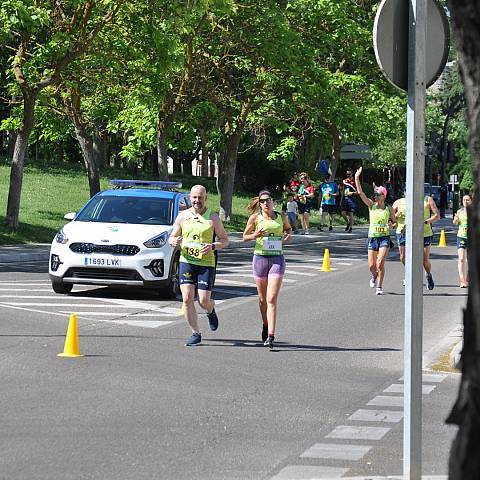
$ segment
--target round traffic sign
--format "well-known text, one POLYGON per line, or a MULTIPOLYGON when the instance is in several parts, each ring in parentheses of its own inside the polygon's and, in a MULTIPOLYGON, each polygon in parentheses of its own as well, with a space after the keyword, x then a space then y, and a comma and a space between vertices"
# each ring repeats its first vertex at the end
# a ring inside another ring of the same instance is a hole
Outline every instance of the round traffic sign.
MULTIPOLYGON (((374 39, 374 48, 377 62, 384 76, 395 86, 408 92, 408 46, 409 24, 409 11, 411 2, 407 0, 382 0, 375 18, 373 35, 374 39)), ((426 62, 425 67, 427 89, 435 82, 443 71, 448 58, 450 39, 449 26, 446 14, 444 9, 437 0, 427 0, 426 62)))

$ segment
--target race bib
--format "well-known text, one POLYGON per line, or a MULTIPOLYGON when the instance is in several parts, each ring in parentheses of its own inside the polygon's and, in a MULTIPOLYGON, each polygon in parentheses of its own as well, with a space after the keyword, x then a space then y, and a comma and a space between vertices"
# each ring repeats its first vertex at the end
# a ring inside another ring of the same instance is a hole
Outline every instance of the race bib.
POLYGON ((458 236, 463 238, 467 238, 468 232, 468 225, 460 225, 459 228, 458 232, 458 236))
POLYGON ((280 237, 275 237, 271 236, 273 237, 264 237, 262 247, 262 251, 266 253, 271 253, 280 254, 282 247, 282 238, 280 237))
POLYGON ((183 245, 182 246, 182 255, 186 258, 202 259, 201 249, 203 248, 203 244, 202 243, 194 242, 189 242, 183 245))
POLYGON ((377 234, 384 236, 387 236, 389 233, 389 227, 385 224, 377 224, 375 225, 374 226, 374 233, 377 234))

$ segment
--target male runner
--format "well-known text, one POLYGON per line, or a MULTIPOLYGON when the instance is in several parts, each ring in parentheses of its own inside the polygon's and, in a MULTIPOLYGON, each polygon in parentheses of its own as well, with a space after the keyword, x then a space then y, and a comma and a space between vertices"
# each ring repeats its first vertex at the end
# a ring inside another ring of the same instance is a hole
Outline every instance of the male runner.
POLYGON ((201 334, 198 327, 198 317, 194 303, 196 288, 198 292, 198 299, 200 306, 206 310, 210 329, 214 332, 218 327, 218 319, 211 296, 215 274, 216 261, 214 251, 226 247, 229 242, 228 236, 218 215, 206 207, 207 193, 205 188, 201 185, 196 185, 191 188, 190 197, 192 207, 179 213, 168 241, 173 247, 181 246, 180 266, 179 271, 180 287, 182 294, 184 315, 193 333, 184 345, 191 346, 201 343, 201 334))

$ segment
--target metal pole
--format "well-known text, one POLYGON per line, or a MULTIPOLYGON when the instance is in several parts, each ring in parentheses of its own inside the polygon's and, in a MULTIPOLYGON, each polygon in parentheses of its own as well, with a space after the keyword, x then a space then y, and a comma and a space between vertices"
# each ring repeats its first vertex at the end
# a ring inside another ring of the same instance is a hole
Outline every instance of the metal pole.
POLYGON ((422 333, 423 311, 423 283, 422 279, 423 265, 423 188, 425 169, 424 153, 425 145, 425 98, 426 94, 425 79, 426 27, 427 0, 410 0, 409 27, 408 82, 407 133, 407 180, 406 255, 405 322, 404 377, 404 452, 403 466, 404 480, 421 480, 422 460, 422 411, 421 407, 422 395, 422 333))

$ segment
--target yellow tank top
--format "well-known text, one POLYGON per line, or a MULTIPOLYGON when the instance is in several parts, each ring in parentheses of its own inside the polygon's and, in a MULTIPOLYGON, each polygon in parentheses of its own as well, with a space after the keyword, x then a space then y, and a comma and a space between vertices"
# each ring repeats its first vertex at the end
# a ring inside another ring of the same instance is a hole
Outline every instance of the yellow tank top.
POLYGON ((457 212, 457 213, 459 220, 459 226, 457 236, 464 239, 468 238, 468 222, 467 211, 463 208, 457 212))
POLYGON ((406 202, 406 198, 402 198, 399 202, 397 209, 397 224, 396 233, 401 234, 405 226, 406 218, 406 208, 407 204, 406 202))
MULTIPOLYGON (((428 219, 429 218, 431 213, 430 208, 428 201, 428 196, 424 196, 424 221, 428 219)), ((430 223, 426 224, 424 224, 424 237, 434 236, 433 235, 433 231, 432 227, 430 223)))
POLYGON ((390 210, 386 205, 384 209, 377 208, 379 207, 375 204, 369 209, 370 225, 368 233, 368 237, 380 237, 389 236, 389 228, 388 221, 390 217, 390 210))
MULTIPOLYGON (((397 210, 397 224, 396 233, 401 233, 405 226, 406 218, 406 210, 407 204, 405 198, 400 200, 397 210)), ((423 216, 425 222, 430 216, 430 207, 428 202, 428 198, 426 195, 424 198, 424 214, 423 216)), ((424 224, 424 237, 428 237, 433 235, 433 232, 431 224, 424 224)))
POLYGON ((257 217, 255 225, 256 229, 263 228, 267 233, 266 237, 257 237, 254 252, 255 255, 263 255, 267 256, 282 255, 283 251, 282 245, 283 243, 283 219, 281 214, 276 212, 276 219, 265 219, 260 213, 257 217))
POLYGON ((215 265, 215 256, 213 250, 203 255, 199 252, 206 243, 212 243, 214 239, 214 230, 210 218, 212 210, 208 209, 202 214, 196 214, 190 209, 185 212, 185 216, 181 226, 183 239, 181 249, 180 261, 196 265, 214 267, 215 265))

